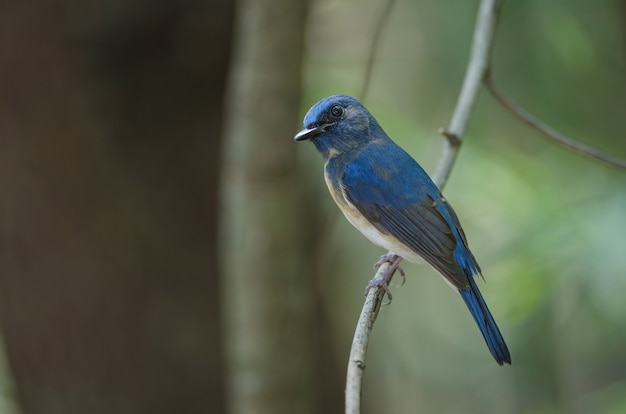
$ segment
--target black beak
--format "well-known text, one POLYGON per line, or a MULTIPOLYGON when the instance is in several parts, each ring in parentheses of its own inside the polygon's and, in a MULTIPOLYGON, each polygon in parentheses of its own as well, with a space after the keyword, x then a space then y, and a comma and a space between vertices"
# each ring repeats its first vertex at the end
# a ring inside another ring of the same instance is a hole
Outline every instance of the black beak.
POLYGON ((298 132, 294 137, 294 141, 302 141, 310 139, 323 132, 329 127, 336 123, 328 123, 330 124, 325 124, 317 126, 313 126, 309 128, 305 128, 298 132))

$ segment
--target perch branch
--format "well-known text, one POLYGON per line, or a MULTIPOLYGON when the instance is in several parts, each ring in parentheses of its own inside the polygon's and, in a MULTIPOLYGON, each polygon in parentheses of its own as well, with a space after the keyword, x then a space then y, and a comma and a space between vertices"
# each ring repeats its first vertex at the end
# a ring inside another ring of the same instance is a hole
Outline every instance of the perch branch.
MULTIPOLYGON (((457 155, 468 122, 479 93, 481 85, 488 72, 490 57, 501 4, 501 0, 482 0, 479 8, 469 61, 461 91, 449 127, 441 133, 447 138, 444 143, 443 151, 433 176, 434 182, 441 188, 445 185, 457 155)), ((360 414, 361 388, 365 365, 367 347, 370 335, 385 293, 384 289, 380 287, 373 287, 368 293, 357 324, 350 353, 347 373, 346 392, 345 397, 347 414, 360 414)), ((384 262, 379 268, 376 277, 387 271, 389 264, 384 262)))
MULTIPOLYGON (((377 286, 370 289, 367 294, 361 313, 358 320, 350 352, 349 361, 347 371, 347 377, 345 394, 346 402, 345 410, 346 414, 360 414, 360 401, 364 371, 366 367, 366 353, 370 335, 384 297, 384 289, 377 286)), ((384 263, 379 268, 375 277, 382 277, 387 270, 389 263, 384 263)))

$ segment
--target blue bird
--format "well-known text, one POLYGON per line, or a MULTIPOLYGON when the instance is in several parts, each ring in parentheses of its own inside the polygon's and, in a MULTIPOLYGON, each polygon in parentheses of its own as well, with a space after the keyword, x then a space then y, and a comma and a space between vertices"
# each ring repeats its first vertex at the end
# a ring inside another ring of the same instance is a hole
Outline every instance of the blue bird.
MULTIPOLYGON (((474 280, 475 275, 481 275, 481 270, 469 248, 463 229, 453 209, 421 166, 407 153, 391 140, 368 110, 355 98, 345 95, 335 95, 322 99, 305 114, 303 129, 294 136, 295 141, 311 140, 324 159, 324 175, 330 194, 349 222, 372 242, 393 254, 382 256, 377 265, 385 261, 392 262, 392 274, 403 258, 415 263, 427 262, 442 275, 445 281, 459 292, 476 322, 492 355, 498 364, 511 363, 509 350, 474 280)), ((382 280, 373 279, 368 286, 380 285, 389 293, 386 283, 391 274, 386 274, 382 280)))

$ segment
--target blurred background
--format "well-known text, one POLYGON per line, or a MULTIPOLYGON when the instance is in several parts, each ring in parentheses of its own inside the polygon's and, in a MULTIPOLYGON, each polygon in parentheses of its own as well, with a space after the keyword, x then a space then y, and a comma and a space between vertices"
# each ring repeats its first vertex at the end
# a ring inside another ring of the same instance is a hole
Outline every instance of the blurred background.
MULTIPOLYGON (((321 158, 310 143, 296 144, 292 140, 308 107, 326 95, 344 92, 361 98, 366 65, 377 23, 387 1, 324 0, 88 1, 51 0, 46 2, 6 0, 0 6, 0 414, 65 413, 342 413, 345 369, 354 327, 363 302, 363 291, 381 251, 354 230, 337 211, 323 183, 321 158)), ((484 91, 480 98, 445 193, 457 212, 488 283, 478 283, 512 352, 513 366, 495 365, 463 301, 428 267, 405 263, 408 283, 393 282, 394 304, 382 308, 370 342, 363 394, 364 413, 626 413, 626 173, 556 147, 511 117, 484 91)), ((504 3, 494 53, 494 80, 512 98, 558 131, 626 159, 626 0, 535 0, 504 3)), ((435 131, 449 122, 467 62, 478 1, 396 0, 384 29, 364 102, 392 138, 432 172, 443 143, 435 131)))

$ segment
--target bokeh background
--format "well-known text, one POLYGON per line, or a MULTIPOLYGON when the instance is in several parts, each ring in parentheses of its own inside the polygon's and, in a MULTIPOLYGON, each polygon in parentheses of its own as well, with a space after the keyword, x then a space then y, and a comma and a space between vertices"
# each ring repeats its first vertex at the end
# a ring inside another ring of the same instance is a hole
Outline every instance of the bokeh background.
MULTIPOLYGON (((310 143, 295 144, 292 139, 306 110, 320 98, 335 93, 362 94, 366 64, 376 26, 387 1, 324 0, 90 1, 51 0, 46 2, 8 0, 0 3, 0 260, 0 414, 63 413, 342 413, 345 368, 353 331, 363 300, 363 289, 381 252, 348 224, 334 206, 323 184, 321 159, 310 143)), ((493 361, 464 303, 429 267, 406 264, 407 284, 393 287, 394 303, 382 308, 371 339, 363 395, 364 413, 626 413, 626 173, 559 148, 512 118, 484 91, 481 95, 445 193, 457 211, 486 278, 481 289, 511 349, 513 366, 499 367, 493 361)), ((626 159, 626 1, 534 0, 504 3, 494 53, 494 79, 515 100, 557 130, 626 159)), ((431 172, 439 156, 443 139, 435 132, 449 121, 465 71, 478 1, 396 0, 382 34, 365 103, 392 137, 431 172)))

